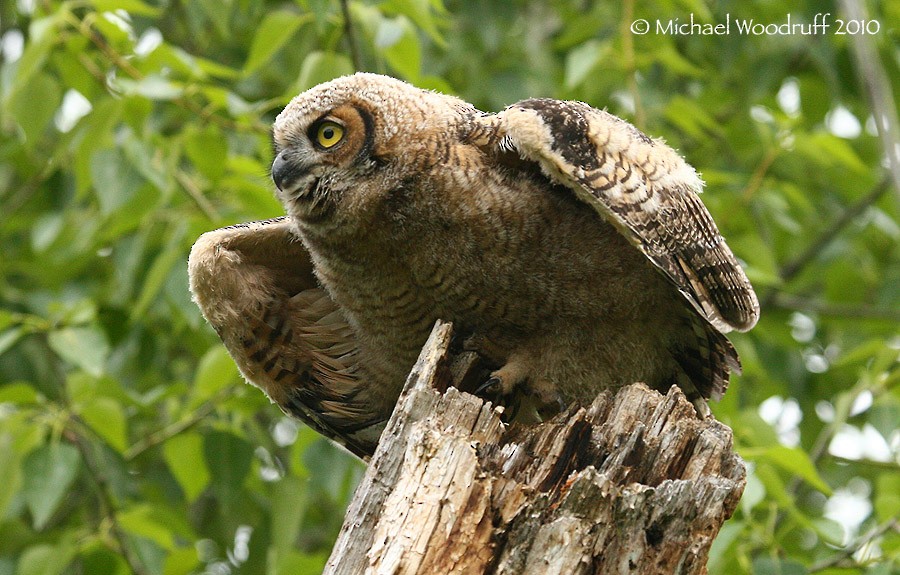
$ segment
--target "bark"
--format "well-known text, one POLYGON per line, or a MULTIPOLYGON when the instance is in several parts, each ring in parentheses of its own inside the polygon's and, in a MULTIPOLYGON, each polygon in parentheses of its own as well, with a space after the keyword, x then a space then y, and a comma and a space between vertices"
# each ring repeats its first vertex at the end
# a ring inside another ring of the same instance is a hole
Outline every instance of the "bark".
POLYGON ((546 422, 531 426, 506 425, 493 405, 448 385, 465 377, 472 358, 450 356, 451 325, 438 322, 412 371, 365 476, 355 494, 325 573, 356 574, 705 573, 708 551, 723 522, 732 515, 745 485, 745 467, 733 450, 731 429, 711 418, 703 420, 675 386, 665 396, 638 383, 613 393, 603 392, 586 408, 574 407, 546 422))

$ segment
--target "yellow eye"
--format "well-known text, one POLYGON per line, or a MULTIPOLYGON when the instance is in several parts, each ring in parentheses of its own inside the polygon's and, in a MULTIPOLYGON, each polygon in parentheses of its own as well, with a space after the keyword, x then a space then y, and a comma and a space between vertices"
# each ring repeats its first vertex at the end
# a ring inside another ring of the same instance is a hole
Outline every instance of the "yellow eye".
POLYGON ((344 132, 344 128, 335 122, 329 121, 325 121, 317 128, 316 135, 316 143, 323 148, 331 148, 340 142, 343 138, 344 132))

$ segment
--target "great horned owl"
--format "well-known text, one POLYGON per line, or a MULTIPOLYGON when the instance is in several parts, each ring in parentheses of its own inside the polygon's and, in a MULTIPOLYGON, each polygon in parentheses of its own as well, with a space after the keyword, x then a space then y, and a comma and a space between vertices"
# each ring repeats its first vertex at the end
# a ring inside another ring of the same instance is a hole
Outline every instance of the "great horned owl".
POLYGON ((445 319, 470 336, 467 343, 495 367, 485 387, 503 396, 527 396, 537 405, 590 401, 602 389, 642 381, 661 390, 678 383, 693 398, 718 398, 725 390, 730 372, 740 369, 737 354, 723 333, 752 328, 760 310, 751 286, 699 197, 703 183, 677 153, 619 118, 579 102, 538 99, 523 100, 496 114, 483 113, 464 101, 379 75, 356 74, 316 86, 294 98, 275 120, 272 177, 288 217, 226 228, 202 235, 192 250, 189 266, 194 297, 248 380, 261 387, 277 404, 362 457, 371 454, 407 375, 436 318, 445 319))

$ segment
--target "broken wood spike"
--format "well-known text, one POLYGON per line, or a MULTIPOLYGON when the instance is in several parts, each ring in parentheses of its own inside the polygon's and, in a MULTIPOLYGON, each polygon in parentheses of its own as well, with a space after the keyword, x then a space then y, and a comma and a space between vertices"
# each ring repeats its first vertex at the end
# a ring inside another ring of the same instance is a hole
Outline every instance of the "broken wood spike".
POLYGON ((451 386, 442 391, 455 374, 470 370, 449 356, 452 325, 438 322, 414 367, 368 469, 352 500, 325 574, 474 574, 705 573, 708 551, 723 522, 734 512, 746 482, 744 462, 732 451, 732 430, 712 418, 701 420, 679 389, 674 386, 665 396, 639 383, 599 395, 589 407, 572 407, 549 421, 529 426, 504 424, 493 405, 451 386))

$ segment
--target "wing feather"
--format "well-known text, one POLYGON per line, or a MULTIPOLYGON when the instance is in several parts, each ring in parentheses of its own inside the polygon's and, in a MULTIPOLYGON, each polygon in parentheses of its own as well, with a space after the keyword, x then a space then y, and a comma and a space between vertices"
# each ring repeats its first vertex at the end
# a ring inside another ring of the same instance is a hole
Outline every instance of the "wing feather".
POLYGON ((597 210, 672 281, 689 303, 720 332, 750 330, 759 318, 759 304, 749 281, 699 197, 703 185, 696 173, 676 152, 660 141, 651 139, 625 121, 583 103, 543 99, 531 99, 514 104, 499 114, 483 116, 473 138, 499 153, 515 151, 522 159, 536 162, 547 177, 573 190, 577 197, 597 210))
POLYGON ((295 235, 286 217, 217 229, 202 235, 192 249, 189 261, 191 291, 204 316, 214 328, 247 380, 261 389, 284 410, 363 459, 371 455, 386 421, 359 392, 365 389, 365 378, 360 372, 356 337, 344 315, 315 278, 309 254, 295 235))

